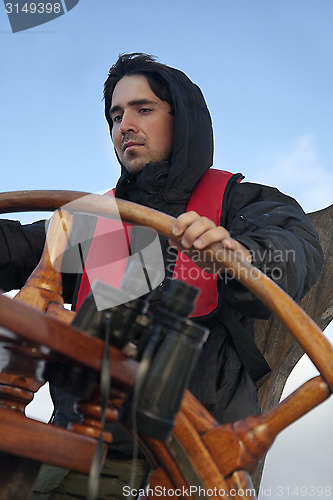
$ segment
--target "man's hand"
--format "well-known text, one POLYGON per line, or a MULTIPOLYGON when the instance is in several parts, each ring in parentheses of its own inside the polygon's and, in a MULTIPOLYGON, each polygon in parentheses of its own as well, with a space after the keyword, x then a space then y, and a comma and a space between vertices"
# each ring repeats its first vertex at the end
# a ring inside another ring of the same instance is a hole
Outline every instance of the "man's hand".
POLYGON ((240 243, 231 237, 228 231, 224 228, 220 226, 216 226, 211 220, 205 217, 202 217, 194 211, 190 211, 180 215, 175 221, 173 228, 173 234, 178 237, 181 237, 181 244, 175 242, 170 240, 170 245, 180 251, 187 249, 194 248, 199 250, 203 250, 211 244, 218 242, 222 244, 223 247, 234 251, 246 261, 251 262, 252 258, 250 251, 240 243))

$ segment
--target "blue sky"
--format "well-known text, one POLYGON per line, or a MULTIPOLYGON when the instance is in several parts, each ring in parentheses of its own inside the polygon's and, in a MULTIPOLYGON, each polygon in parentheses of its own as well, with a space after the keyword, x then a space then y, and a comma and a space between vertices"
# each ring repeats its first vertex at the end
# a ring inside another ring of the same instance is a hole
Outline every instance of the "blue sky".
MULTIPOLYGON (((13 34, 2 3, 0 7, 0 39, 1 181, 3 191, 27 189, 73 189, 95 192, 114 186, 119 173, 103 112, 102 89, 109 68, 120 53, 141 51, 157 55, 160 61, 182 70, 201 87, 212 115, 215 140, 214 167, 245 174, 247 180, 275 186, 298 199, 307 212, 320 209, 332 203, 333 169, 332 164, 333 86, 333 2, 329 0, 221 0, 143 1, 81 0, 76 7, 63 16, 39 27, 13 34)), ((332 434, 328 416, 333 404, 328 403, 319 410, 324 415, 312 422, 311 415, 294 427, 283 443, 275 446, 267 462, 263 485, 332 485, 332 434), (311 454, 307 463, 302 445, 312 450, 320 442, 322 457, 311 454), (298 459, 293 456, 294 438, 299 449, 298 459), (322 432, 319 437, 313 430, 319 425, 322 432), (321 441, 324 430, 331 435, 321 441), (302 422, 309 422, 305 431, 302 422)), ((310 370, 305 363, 297 378, 309 378, 310 370)), ((19 215, 22 221, 34 220, 36 215, 19 215)), ((278 493, 272 489, 270 499, 278 493)))

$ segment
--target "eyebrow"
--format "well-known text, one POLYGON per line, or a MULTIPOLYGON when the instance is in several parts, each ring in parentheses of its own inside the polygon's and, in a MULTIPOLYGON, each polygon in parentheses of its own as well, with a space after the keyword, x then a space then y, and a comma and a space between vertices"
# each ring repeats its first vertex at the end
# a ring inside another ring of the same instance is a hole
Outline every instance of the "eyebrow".
MULTIPOLYGON (((145 105, 157 104, 157 102, 151 100, 145 99, 140 99, 136 100, 133 100, 128 102, 129 107, 130 106, 145 105)), ((119 111, 123 109, 122 106, 118 105, 116 105, 112 107, 109 112, 110 116, 119 111)))

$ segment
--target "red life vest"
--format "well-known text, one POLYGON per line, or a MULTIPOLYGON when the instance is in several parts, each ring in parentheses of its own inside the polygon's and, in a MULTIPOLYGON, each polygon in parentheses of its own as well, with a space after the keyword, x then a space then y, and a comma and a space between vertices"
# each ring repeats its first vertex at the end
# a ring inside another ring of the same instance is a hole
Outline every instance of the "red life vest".
MULTIPOLYGON (((127 266, 127 259, 129 254, 131 226, 120 222, 98 217, 94 237, 88 253, 77 299, 76 309, 79 308, 91 290, 90 284, 99 279, 116 288, 120 288, 121 281, 127 266), (106 265, 100 265, 104 261, 109 261, 106 265), (85 269, 89 270, 89 279, 85 269)), ((193 211, 212 220, 216 225, 220 225, 224 192, 228 182, 233 174, 221 170, 209 169, 196 186, 189 200, 186 211, 193 211)), ((217 275, 207 273, 199 267, 183 253, 179 251, 172 277, 180 280, 201 290, 192 317, 207 315, 218 306, 217 275)), ((114 189, 105 194, 109 196, 114 196, 114 189)))

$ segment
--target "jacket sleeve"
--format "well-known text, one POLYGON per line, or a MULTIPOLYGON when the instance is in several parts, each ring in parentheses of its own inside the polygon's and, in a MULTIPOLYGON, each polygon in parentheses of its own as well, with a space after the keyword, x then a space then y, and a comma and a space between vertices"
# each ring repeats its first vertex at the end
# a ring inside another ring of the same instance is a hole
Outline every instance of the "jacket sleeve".
MULTIPOLYGON (((252 254, 253 264, 273 280, 297 302, 305 295, 318 279, 323 265, 323 254, 319 241, 318 236, 306 214, 295 200, 273 188, 249 183, 242 183, 234 186, 229 193, 227 203, 226 227, 229 231, 231 236, 248 248, 252 254)), ((263 318, 267 318, 270 314, 268 310, 254 295, 233 279, 224 278, 221 288, 222 299, 248 316, 263 318)))
MULTIPOLYGON (((0 288, 4 293, 14 289, 21 289, 39 262, 41 257, 45 242, 46 234, 47 221, 42 220, 29 224, 24 225, 17 221, 1 219, 0 222, 0 288)), ((71 303, 78 274, 62 272, 63 295, 65 302, 71 303)), ((71 258, 66 253, 65 259, 71 258)))
POLYGON ((0 288, 6 292, 15 289, 21 288, 40 260, 45 240, 45 221, 39 221, 31 224, 21 225, 19 221, 1 219, 0 224, 0 288))

